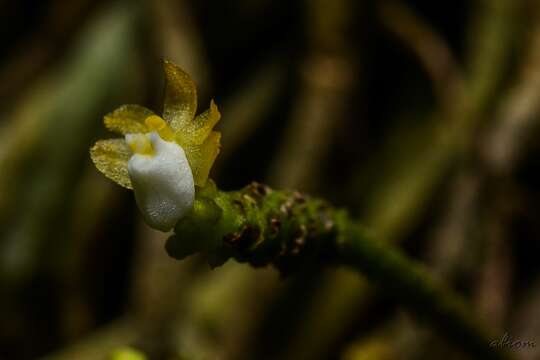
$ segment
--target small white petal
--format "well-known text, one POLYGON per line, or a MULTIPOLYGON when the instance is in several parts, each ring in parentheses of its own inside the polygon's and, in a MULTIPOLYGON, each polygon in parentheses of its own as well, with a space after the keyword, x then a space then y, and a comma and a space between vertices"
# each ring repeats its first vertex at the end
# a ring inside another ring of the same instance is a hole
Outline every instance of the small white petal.
MULTIPOLYGON (((177 143, 163 140, 157 133, 153 132, 142 136, 147 136, 153 150, 151 154, 134 153, 128 162, 128 171, 133 187, 137 204, 145 220, 151 227, 163 231, 168 231, 192 208, 195 195, 195 191, 193 175, 184 151, 177 143)), ((141 139, 138 135, 128 134, 125 139, 129 143, 135 141, 134 148, 141 148, 141 139)))

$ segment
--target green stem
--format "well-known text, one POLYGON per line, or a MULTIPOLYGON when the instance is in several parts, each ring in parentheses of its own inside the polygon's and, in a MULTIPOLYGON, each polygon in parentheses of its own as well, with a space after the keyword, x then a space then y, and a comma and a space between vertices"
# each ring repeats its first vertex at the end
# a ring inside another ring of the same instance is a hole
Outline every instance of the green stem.
POLYGON ((208 254, 210 266, 219 266, 230 258, 256 266, 273 265, 284 275, 310 263, 346 265, 363 273, 383 290, 402 301, 423 318, 444 333, 450 339, 477 358, 490 359, 501 359, 507 356, 489 346, 489 338, 475 322, 462 299, 434 280, 421 265, 410 260, 396 249, 372 238, 367 231, 355 223, 344 210, 335 209, 323 200, 306 196, 298 192, 272 190, 264 185, 253 183, 239 191, 223 192, 218 190, 211 184, 198 192, 192 212, 177 224, 174 235, 167 241, 166 248, 170 256, 180 259, 199 251, 208 254))

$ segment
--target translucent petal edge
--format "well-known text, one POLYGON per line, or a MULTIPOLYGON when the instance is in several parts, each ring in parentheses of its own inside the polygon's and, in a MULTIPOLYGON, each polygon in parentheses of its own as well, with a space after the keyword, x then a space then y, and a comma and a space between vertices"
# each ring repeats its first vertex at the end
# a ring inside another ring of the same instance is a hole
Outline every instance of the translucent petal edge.
POLYGON ((184 128, 192 121, 195 115, 197 107, 197 97, 196 86, 190 75, 179 66, 168 60, 164 60, 163 64, 165 76, 165 97, 164 102, 163 117, 174 131, 184 128))
POLYGON ((128 146, 123 139, 98 140, 90 150, 90 156, 97 169, 107 177, 123 187, 129 189, 133 189, 127 167, 127 163, 131 155, 131 152, 128 146))
POLYGON ((201 187, 205 185, 211 169, 220 150, 220 143, 221 133, 212 131, 204 142, 204 143, 199 146, 194 146, 188 147, 186 153, 191 166, 195 182, 196 185, 201 187))

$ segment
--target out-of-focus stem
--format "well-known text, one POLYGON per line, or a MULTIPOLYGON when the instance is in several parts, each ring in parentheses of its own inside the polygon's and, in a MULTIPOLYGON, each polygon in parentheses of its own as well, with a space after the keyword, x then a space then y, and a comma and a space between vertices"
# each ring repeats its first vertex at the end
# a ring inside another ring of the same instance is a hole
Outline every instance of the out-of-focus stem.
POLYGON ((324 163, 329 147, 332 143, 332 135, 343 119, 344 115, 344 102, 352 75, 346 58, 338 55, 329 55, 321 54, 312 56, 305 65, 302 74, 304 88, 292 114, 291 121, 284 136, 283 144, 270 169, 269 183, 282 187, 289 187, 295 184, 301 184, 303 189, 312 189, 322 174, 321 164, 324 163))
POLYGON ((380 18, 383 25, 391 32, 401 39, 404 45, 408 46, 420 61, 430 77, 441 106, 445 112, 451 112, 455 104, 456 96, 459 92, 463 90, 463 76, 458 64, 451 51, 444 40, 427 24, 412 11, 404 5, 399 2, 391 1, 383 1, 380 6, 380 18))
MULTIPOLYGON (((509 10, 518 4, 510 0, 498 0, 492 4, 485 3, 485 8, 475 17, 475 21, 484 24, 480 29, 471 29, 470 36, 476 37, 479 46, 473 49, 469 62, 481 62, 486 69, 474 66, 471 75, 463 80, 463 92, 456 97, 454 109, 449 113, 443 108, 433 116, 433 121, 442 119, 446 121, 438 121, 430 132, 423 139, 423 145, 416 152, 403 148, 404 154, 395 157, 398 161, 397 168, 383 179, 370 204, 365 221, 384 239, 391 242, 399 241, 416 222, 433 192, 455 162, 467 147, 474 131, 484 120, 483 110, 493 101, 494 93, 507 64, 512 42, 508 34, 513 34, 514 13, 509 10)), ((348 313, 362 297, 354 293, 348 302, 344 301, 340 307, 316 308, 317 312, 338 312, 348 313)), ((361 286, 357 292, 365 297, 369 294, 367 286, 361 286)), ((331 294, 340 290, 333 288, 327 292, 331 294)), ((311 328, 325 328, 323 324, 311 328)))
POLYGON ((355 74, 353 64, 347 51, 347 45, 342 35, 350 24, 350 12, 353 4, 348 0, 334 1, 330 4, 323 0, 306 1, 307 25, 309 51, 301 66, 301 89, 283 138, 282 143, 270 169, 268 183, 278 187, 293 188, 301 185, 303 190, 313 190, 322 174, 322 164, 324 164, 336 130, 346 118, 345 107, 355 74))
POLYGON ((532 10, 534 14, 531 21, 534 26, 529 33, 527 52, 523 62, 520 66, 520 71, 517 82, 506 94, 505 98, 499 107, 493 128, 489 130, 483 145, 482 152, 484 164, 488 172, 495 175, 506 175, 511 172, 530 137, 531 130, 538 126, 540 107, 540 28, 539 24, 540 14, 540 7, 536 2, 532 10))
POLYGON ((92 2, 88 0, 77 0, 70 2, 69 7, 62 1, 51 1, 47 10, 48 14, 45 18, 46 22, 40 29, 36 29, 36 35, 33 39, 21 44, 13 54, 9 54, 6 65, 0 69, 0 104, 10 106, 9 99, 13 99, 14 94, 19 93, 28 84, 32 84, 32 79, 35 78, 39 70, 53 58, 57 50, 58 45, 65 37, 70 36, 79 25, 85 22, 80 20, 92 2))
POLYGON ((123 59, 129 56, 133 49, 130 41, 137 17, 137 6, 128 8, 120 4, 113 7, 106 13, 98 18, 82 36, 81 46, 74 50, 65 66, 65 72, 51 75, 51 86, 48 92, 40 92, 41 100, 45 104, 34 119, 27 118, 27 125, 36 126, 25 130, 15 123, 11 126, 15 131, 5 130, 5 136, 20 135, 18 139, 12 138, 3 150, 7 157, 0 164, 3 180, 0 187, 8 186, 7 196, 0 201, 0 223, 2 227, 3 247, 0 274, 3 280, 17 282, 32 272, 38 262, 38 254, 48 246, 41 241, 49 234, 44 230, 57 223, 65 216, 68 206, 64 201, 73 189, 77 173, 75 169, 80 169, 84 155, 96 124, 96 109, 108 101, 117 89, 125 89, 129 84, 128 79, 133 77, 123 59))
POLYGON ((224 102, 220 109, 222 117, 228 121, 218 123, 219 130, 221 131, 223 139, 227 140, 227 146, 221 149, 220 155, 212 173, 219 173, 231 157, 250 137, 262 124, 265 112, 268 112, 274 104, 281 87, 285 79, 285 67, 283 63, 280 59, 276 58, 258 68, 254 74, 228 99, 224 102))
POLYGON ((156 1, 147 1, 147 5, 152 15, 153 21, 148 24, 155 33, 156 42, 160 48, 157 52, 162 54, 163 58, 168 59, 179 64, 190 73, 197 82, 198 88, 202 87, 203 91, 207 89, 209 84, 209 76, 207 62, 204 56, 203 46, 198 29, 194 23, 189 6, 189 2, 185 1, 158 0, 156 1))

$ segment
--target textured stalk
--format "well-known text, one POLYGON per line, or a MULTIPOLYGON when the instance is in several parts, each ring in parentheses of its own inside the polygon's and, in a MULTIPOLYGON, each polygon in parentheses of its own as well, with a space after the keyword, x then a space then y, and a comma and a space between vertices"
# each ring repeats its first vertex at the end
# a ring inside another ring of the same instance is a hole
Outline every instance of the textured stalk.
POLYGON ((224 192, 217 190, 213 184, 199 191, 192 212, 177 224, 174 235, 167 241, 166 248, 170 256, 180 259, 197 252, 208 253, 210 266, 219 266, 230 258, 256 266, 273 265, 284 275, 310 263, 346 265, 363 273, 383 290, 402 301, 423 318, 444 333, 454 342, 478 358, 493 359, 503 359, 505 355, 489 347, 489 338, 470 316, 465 304, 459 297, 433 280, 422 266, 408 259, 394 248, 373 239, 367 231, 353 222, 344 210, 335 209, 323 200, 309 197, 295 191, 275 191, 261 184, 253 183, 240 191, 224 192))

